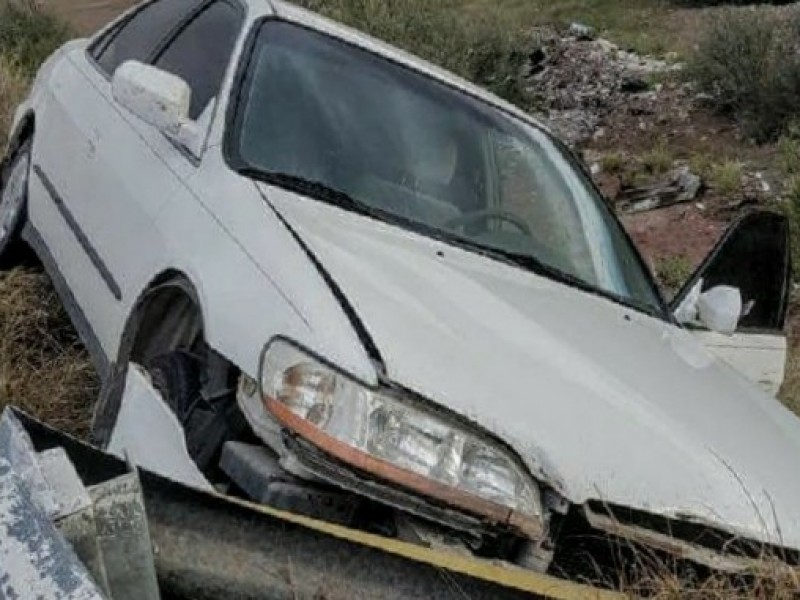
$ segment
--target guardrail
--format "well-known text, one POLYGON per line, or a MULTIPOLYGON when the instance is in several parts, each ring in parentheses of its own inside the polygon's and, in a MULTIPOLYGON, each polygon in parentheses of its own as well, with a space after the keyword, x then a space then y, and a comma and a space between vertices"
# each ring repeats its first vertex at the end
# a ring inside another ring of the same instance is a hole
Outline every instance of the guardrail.
MULTIPOLYGON (((171 598, 214 599, 223 598, 288 598, 363 599, 400 598, 508 599, 545 597, 567 600, 589 598, 604 600, 622 596, 504 564, 426 548, 281 511, 236 498, 192 489, 143 470, 139 471, 120 460, 44 424, 21 412, 7 410, 3 419, 15 418, 30 439, 35 454, 62 448, 83 484, 94 496, 98 487, 133 476, 141 485, 140 493, 146 513, 146 524, 153 550, 153 562, 161 591, 171 598)), ((128 587, 118 585, 112 599, 132 598, 129 579, 122 578, 128 587)), ((4 562, 0 559, 0 583, 3 579, 4 562)), ((113 581, 116 575, 112 572, 107 578, 113 581)))

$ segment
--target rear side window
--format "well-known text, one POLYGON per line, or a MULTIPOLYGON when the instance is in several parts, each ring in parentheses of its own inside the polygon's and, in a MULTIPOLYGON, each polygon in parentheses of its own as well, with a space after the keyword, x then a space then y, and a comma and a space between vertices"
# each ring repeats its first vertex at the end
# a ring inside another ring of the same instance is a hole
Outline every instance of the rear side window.
POLYGON ((100 67, 111 76, 119 65, 128 60, 147 62, 158 49, 161 43, 201 4, 202 0, 157 0, 144 6, 127 20, 111 30, 97 42, 91 52, 100 67))
POLYGON ((190 111, 190 117, 196 119, 203 111, 208 104, 218 93, 233 51, 234 46, 243 21, 243 14, 237 6, 226 1, 219 1, 211 4, 194 18, 164 49, 154 62, 155 66, 180 77, 188 83, 192 92, 190 111))

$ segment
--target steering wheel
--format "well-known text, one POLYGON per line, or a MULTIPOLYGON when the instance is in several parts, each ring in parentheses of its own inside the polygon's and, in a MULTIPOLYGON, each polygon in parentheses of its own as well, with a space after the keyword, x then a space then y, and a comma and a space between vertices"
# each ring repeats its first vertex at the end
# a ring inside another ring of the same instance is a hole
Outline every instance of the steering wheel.
POLYGON ((520 217, 510 212, 504 210, 492 208, 489 208, 467 213, 451 219, 444 223, 444 227, 449 228, 463 228, 476 223, 494 220, 504 221, 513 225, 530 237, 531 233, 529 225, 520 217))

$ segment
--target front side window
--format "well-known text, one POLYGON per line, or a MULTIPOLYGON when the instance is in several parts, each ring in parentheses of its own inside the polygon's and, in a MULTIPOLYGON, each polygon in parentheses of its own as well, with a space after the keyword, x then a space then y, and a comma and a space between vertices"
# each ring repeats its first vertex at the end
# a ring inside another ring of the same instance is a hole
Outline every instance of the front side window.
POLYGON ((211 4, 200 13, 167 45, 154 62, 155 66, 180 77, 187 82, 192 92, 189 116, 195 120, 218 93, 227 68, 244 17, 238 7, 227 1, 218 1, 211 4))
POLYGON ((278 21, 266 21, 260 28, 245 76, 232 129, 233 155, 241 168, 266 178, 308 182, 335 193, 331 198, 347 198, 349 207, 355 206, 377 217, 504 258, 664 317, 663 307, 652 281, 627 238, 597 192, 548 135, 498 109, 411 70, 327 36, 278 21))
POLYGON ((201 0, 157 0, 144 6, 128 19, 105 34, 90 51, 101 68, 109 75, 113 74, 118 66, 129 59, 147 63, 158 47, 172 32, 186 18, 201 4, 201 0))

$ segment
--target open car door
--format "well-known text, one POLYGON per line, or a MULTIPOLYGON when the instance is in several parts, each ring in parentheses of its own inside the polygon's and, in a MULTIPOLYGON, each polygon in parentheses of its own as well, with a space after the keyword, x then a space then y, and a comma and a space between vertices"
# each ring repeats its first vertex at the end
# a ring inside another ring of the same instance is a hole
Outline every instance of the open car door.
POLYGON ((787 344, 785 328, 791 282, 791 261, 789 224, 785 216, 771 212, 752 212, 732 224, 709 255, 672 301, 671 307, 678 320, 688 327, 712 352, 774 395, 778 393, 784 378, 787 344), (724 310, 737 310, 730 327, 717 325, 713 315, 703 314, 703 307, 717 303, 717 309, 721 299, 724 310), (741 301, 736 303, 736 289, 741 301))

